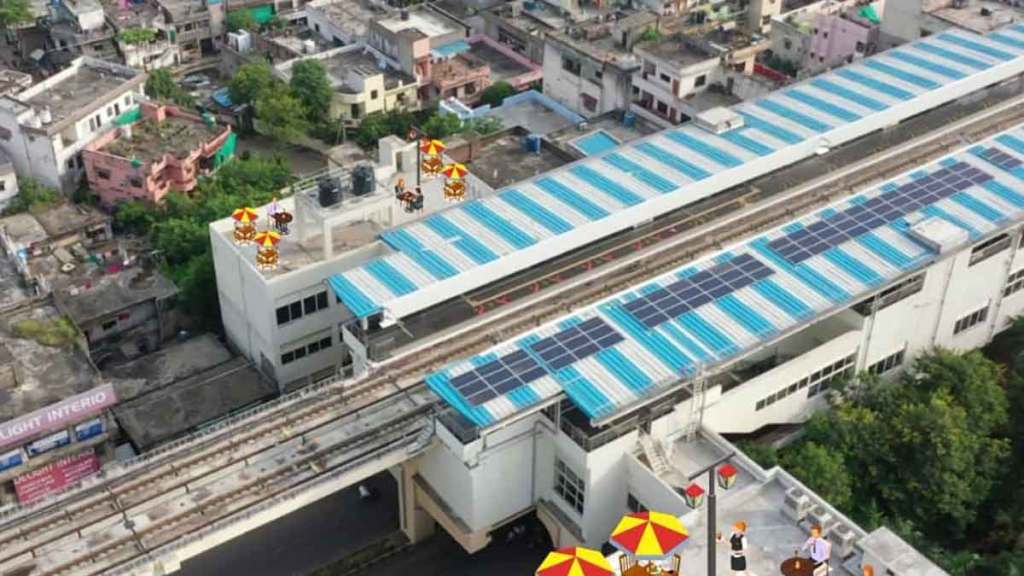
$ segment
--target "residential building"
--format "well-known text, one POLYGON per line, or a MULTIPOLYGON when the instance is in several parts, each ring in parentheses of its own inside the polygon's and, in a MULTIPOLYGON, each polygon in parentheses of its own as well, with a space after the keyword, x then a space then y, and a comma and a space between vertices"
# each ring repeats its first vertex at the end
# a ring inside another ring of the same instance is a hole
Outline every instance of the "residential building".
POLYGON ((8 155, 0 149, 0 212, 4 211, 8 204, 18 193, 18 182, 13 163, 8 155))
POLYGON ((305 7, 307 26, 336 47, 367 41, 370 22, 375 20, 390 17, 394 11, 383 4, 367 0, 311 0, 305 7))
POLYGON ((573 21, 559 9, 543 1, 515 1, 500 3, 481 12, 484 23, 484 33, 535 63, 544 63, 545 41, 547 33, 563 30, 573 21))
POLYGON ((182 60, 176 40, 173 35, 165 14, 156 0, 145 0, 138 2, 122 0, 102 0, 107 20, 115 31, 118 50, 122 61, 128 66, 144 70, 150 70, 179 64, 182 60), (144 31, 150 31, 153 36, 148 40, 130 37, 144 31))
MULTIPOLYGON (((398 64, 399 69, 417 79, 421 85, 420 98, 427 101, 431 100, 431 90, 427 85, 432 77, 432 66, 458 56, 470 31, 466 26, 429 7, 420 7, 401 11, 396 15, 372 21, 368 33, 368 44, 398 64)), ((472 67, 481 67, 465 59, 459 69, 464 73, 455 75, 467 76, 472 67)))
POLYGON ((877 16, 878 9, 875 5, 861 6, 851 6, 839 2, 819 4, 819 11, 802 10, 787 14, 776 20, 771 31, 773 56, 788 63, 802 75, 812 75, 827 69, 850 63, 873 53, 878 49, 880 28, 877 16))
POLYGON ((1012 23, 1024 21, 1024 12, 1018 4, 993 0, 889 0, 885 5, 881 23, 880 40, 883 49, 952 29, 959 29, 981 34, 989 33, 1012 23))
POLYGON ((118 60, 116 31, 105 19, 104 8, 99 0, 58 0, 49 4, 49 14, 40 21, 40 27, 47 34, 45 47, 50 61, 61 66, 81 55, 89 56, 104 60, 118 60))
POLYGON ((0 98, 0 147, 11 159, 19 175, 36 178, 42 184, 70 193, 77 187, 84 172, 81 152, 89 142, 112 128, 114 119, 125 112, 142 98, 145 75, 138 70, 86 56, 77 59, 62 71, 14 95, 0 98))
POLYGON ((734 29, 726 31, 715 30, 698 37, 689 36, 682 33, 666 35, 649 42, 641 42, 634 47, 634 52, 641 61, 641 68, 634 73, 632 80, 632 99, 630 110, 662 125, 678 124, 712 108, 738 103, 740 99, 732 95, 734 74, 752 74, 756 55, 766 47, 765 42, 755 43, 749 35, 734 29))
POLYGON ((90 190, 99 197, 101 204, 109 207, 126 200, 143 200, 158 204, 169 191, 188 192, 195 188, 200 176, 211 171, 224 160, 222 150, 229 156, 233 147, 225 145, 234 137, 229 126, 216 124, 211 115, 203 118, 183 111, 174 106, 147 101, 140 104, 140 119, 133 123, 121 123, 120 127, 101 135, 86 147, 82 155, 90 190))
POLYGON ((114 271, 94 269, 89 273, 77 274, 64 279, 57 284, 54 294, 59 307, 83 334, 92 361, 98 365, 103 365, 113 360, 125 360, 144 355, 161 347, 164 342, 176 334, 177 325, 173 308, 178 289, 172 282, 157 271, 151 262, 114 271))
POLYGON ((30 86, 33 80, 31 75, 20 71, 10 69, 0 68, 0 97, 12 95, 22 91, 30 86))
POLYGON ((640 61, 632 52, 632 48, 648 30, 658 29, 660 16, 652 12, 640 11, 620 18, 612 17, 608 23, 604 18, 570 27, 566 32, 551 32, 546 35, 544 59, 543 93, 587 117, 603 114, 614 110, 627 108, 632 99, 632 80, 634 73, 640 70, 640 61))
POLYGON ((747 23, 746 27, 749 32, 765 34, 769 33, 771 29, 772 19, 780 14, 783 8, 784 0, 751 0, 747 8, 747 23))
POLYGON ((415 78, 401 71, 397 63, 370 46, 357 44, 340 47, 276 65, 277 73, 286 79, 290 78, 292 66, 301 59, 315 59, 325 66, 331 84, 335 91, 331 102, 330 115, 348 122, 359 123, 367 114, 397 110, 415 110, 419 109, 418 84, 415 78))
POLYGON ((224 34, 225 3, 214 0, 158 0, 158 4, 163 14, 169 37, 177 46, 180 62, 187 63, 196 61, 215 52, 214 42, 224 34))

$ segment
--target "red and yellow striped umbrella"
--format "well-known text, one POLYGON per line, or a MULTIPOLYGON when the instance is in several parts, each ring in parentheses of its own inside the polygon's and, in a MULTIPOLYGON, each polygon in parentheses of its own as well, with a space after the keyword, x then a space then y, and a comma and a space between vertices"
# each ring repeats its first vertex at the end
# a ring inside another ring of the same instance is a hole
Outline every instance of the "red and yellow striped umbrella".
POLYGON ((442 141, 435 139, 424 139, 420 145, 420 150, 424 155, 433 156, 438 155, 446 149, 446 147, 442 141))
POLYGON ((678 518, 669 514, 651 511, 626 514, 620 521, 612 533, 610 541, 616 548, 641 560, 656 560, 664 558, 677 552, 688 537, 687 531, 678 518))
POLYGON ((611 566, 601 553, 592 549, 576 547, 567 547, 550 552, 536 572, 536 576, 612 576, 614 572, 611 566))
POLYGON ((243 207, 235 210, 232 214, 232 218, 238 222, 247 224, 253 222, 259 218, 258 214, 252 207, 243 207))
POLYGON ((460 163, 453 163, 445 166, 442 170, 443 174, 450 179, 457 180, 462 178, 469 172, 464 165, 460 163))
POLYGON ((281 239, 281 235, 277 232, 273 230, 265 230, 257 234, 254 240, 257 245, 266 248, 275 246, 281 239))

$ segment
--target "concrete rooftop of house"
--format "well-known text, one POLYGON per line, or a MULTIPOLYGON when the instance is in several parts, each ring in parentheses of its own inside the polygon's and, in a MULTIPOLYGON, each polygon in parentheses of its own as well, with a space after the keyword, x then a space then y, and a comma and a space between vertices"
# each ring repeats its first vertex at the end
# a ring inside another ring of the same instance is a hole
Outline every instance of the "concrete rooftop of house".
POLYGON ((944 7, 931 11, 931 15, 946 21, 960 28, 966 29, 980 34, 984 34, 1003 27, 1011 23, 1024 20, 1024 10, 1011 6, 1006 3, 989 0, 973 0, 966 3, 964 7, 958 8, 950 6, 944 7), (987 10, 986 14, 982 14, 982 10, 987 10))
POLYGON ((533 99, 524 99, 516 102, 511 102, 507 100, 500 106, 491 110, 486 116, 500 119, 504 127, 508 128, 520 126, 530 132, 544 135, 561 130, 571 128, 575 125, 572 120, 560 114, 540 101, 533 99))
POLYGON ((50 110, 55 123, 78 114, 88 113, 87 105, 104 94, 114 90, 142 73, 121 66, 97 64, 84 61, 52 86, 45 86, 41 83, 35 84, 16 96, 19 100, 38 110, 46 108, 50 110))
POLYGON ((132 363, 135 374, 152 372, 142 364, 156 363, 160 365, 183 363, 192 367, 195 362, 193 355, 212 359, 213 355, 220 361, 183 375, 179 369, 169 383, 163 378, 146 379, 144 390, 131 390, 124 394, 131 381, 114 381, 115 388, 122 401, 114 410, 119 421, 136 446, 145 449, 193 430, 204 423, 269 397, 276 391, 275 385, 263 376, 245 358, 233 357, 213 336, 205 335, 180 343, 176 343, 132 363))
POLYGON ((171 17, 174 21, 179 21, 193 17, 204 17, 209 15, 209 10, 205 3, 201 0, 157 0, 160 7, 170 13, 171 17))
POLYGON ((64 202, 33 215, 48 236, 56 237, 92 226, 102 224, 110 220, 110 216, 88 205, 64 202))
POLYGON ((680 67, 686 67, 718 58, 722 51, 703 46, 698 42, 688 42, 681 34, 670 34, 656 40, 641 43, 636 46, 636 50, 641 50, 659 59, 680 67))
POLYGON ((481 41, 472 44, 468 53, 489 66, 493 83, 494 82, 510 79, 530 71, 527 67, 509 57, 493 47, 486 42, 481 41))
POLYGON ((135 266, 127 269, 110 272, 104 269, 96 268, 87 276, 79 275, 60 286, 58 297, 67 312, 75 322, 81 324, 113 313, 135 304, 154 298, 160 300, 174 296, 178 290, 172 282, 154 269, 141 266, 135 266))
POLYGON ((186 157, 204 144, 215 138, 225 130, 223 126, 215 124, 211 126, 191 118, 168 114, 163 121, 158 123, 149 119, 145 119, 132 125, 130 138, 123 129, 118 137, 98 150, 112 155, 127 158, 136 158, 143 162, 158 161, 168 154, 180 158, 186 157))
POLYGON ((54 304, 44 301, 31 306, 0 316, 0 346, 8 350, 9 356, 18 367, 19 384, 16 388, 0 389, 0 421, 4 421, 41 408, 90 389, 100 384, 100 377, 84 353, 69 341, 59 347, 46 345, 28 334, 27 330, 40 329, 47 333, 55 333, 54 324, 62 316, 54 304))
POLYGON ((498 189, 533 177, 559 167, 573 161, 573 157, 547 146, 542 146, 539 153, 529 152, 525 149, 524 142, 525 133, 516 132, 508 133, 486 144, 473 152, 471 159, 465 163, 470 172, 493 188, 498 189))
POLYGON ((14 94, 31 85, 32 81, 31 75, 16 70, 0 68, 0 95, 14 94))
POLYGON ((379 20, 377 24, 394 33, 403 33, 409 31, 415 31, 427 38, 431 38, 449 34, 458 30, 452 22, 440 15, 426 8, 412 8, 407 11, 408 17, 404 18, 397 14, 391 14, 390 17, 379 20))
POLYGON ((615 11, 609 21, 600 20, 587 22, 563 31, 550 33, 552 37, 580 52, 598 61, 613 64, 627 69, 638 65, 638 61, 631 51, 622 45, 620 36, 615 30, 635 30, 655 25, 659 18, 656 13, 645 11, 615 11))
POLYGON ((387 17, 392 11, 366 0, 315 0, 307 5, 322 10, 334 25, 338 26, 341 30, 353 37, 362 38, 366 36, 369 22, 381 18, 387 17))
POLYGON ((518 15, 513 16, 510 4, 498 4, 488 10, 502 18, 505 22, 513 27, 526 32, 549 31, 560 30, 571 23, 572 19, 564 14, 561 9, 540 0, 532 3, 529 8, 524 4, 518 15))
POLYGON ((109 22, 119 31, 137 27, 152 27, 155 21, 163 22, 163 14, 155 0, 147 0, 137 4, 131 1, 125 2, 121 0, 101 0, 103 9, 109 22))
MULTIPOLYGON (((414 78, 388 65, 381 66, 383 59, 379 60, 376 54, 368 48, 350 45, 333 49, 323 53, 319 61, 325 68, 332 87, 339 92, 356 93, 356 88, 348 84, 349 74, 356 73, 363 77, 370 77, 383 73, 385 89, 392 89, 402 83, 409 84, 415 82, 414 78)), ((278 68, 288 79, 291 75, 291 66, 298 58, 282 65, 278 68)))

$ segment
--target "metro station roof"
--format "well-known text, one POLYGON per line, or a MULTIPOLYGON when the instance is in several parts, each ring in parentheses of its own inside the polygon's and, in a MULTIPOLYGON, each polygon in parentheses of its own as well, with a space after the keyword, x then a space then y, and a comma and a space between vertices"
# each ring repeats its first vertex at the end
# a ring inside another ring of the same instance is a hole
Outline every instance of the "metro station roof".
POLYGON ((753 172, 752 162, 806 141, 834 135, 840 140, 850 139, 847 129, 899 104, 920 103, 906 117, 938 104, 926 97, 953 83, 960 83, 1001 64, 1020 63, 1024 50, 1024 24, 1016 24, 984 37, 961 31, 948 31, 891 50, 732 108, 746 120, 742 127, 716 135, 691 124, 665 130, 506 188, 492 196, 464 203, 405 226, 381 233, 381 238, 394 252, 329 278, 340 300, 359 318, 387 309, 398 318, 417 306, 424 307, 552 257, 588 239, 592 240, 650 218, 634 210, 658 197, 675 197, 670 201, 681 206, 721 191, 727 186, 714 178, 731 170, 753 172))
POLYGON ((600 419, 657 394, 704 369, 719 365, 833 312, 847 307, 895 279, 925 267, 939 255, 910 228, 931 218, 975 241, 1024 218, 1024 122, 1007 131, 823 209, 580 310, 473 357, 450 364, 425 378, 430 388, 477 426, 489 425, 564 392, 590 419, 600 419))

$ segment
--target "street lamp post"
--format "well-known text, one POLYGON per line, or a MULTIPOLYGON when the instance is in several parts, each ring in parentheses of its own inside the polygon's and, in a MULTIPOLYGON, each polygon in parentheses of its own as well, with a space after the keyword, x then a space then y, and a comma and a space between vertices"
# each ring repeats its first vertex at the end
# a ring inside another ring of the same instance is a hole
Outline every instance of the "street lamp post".
POLYGON ((717 576, 716 567, 717 560, 716 553, 716 531, 717 527, 716 512, 716 485, 715 472, 718 466, 729 461, 735 455, 734 451, 730 453, 690 476, 687 480, 692 481, 701 475, 706 473, 708 476, 708 496, 707 503, 708 507, 707 534, 707 558, 708 576, 717 576))
POLYGON ((421 171, 422 155, 420 138, 422 138, 422 132, 414 126, 411 126, 409 132, 409 139, 415 141, 416 145, 417 158, 416 159, 416 183, 417 187, 421 186, 421 171))

